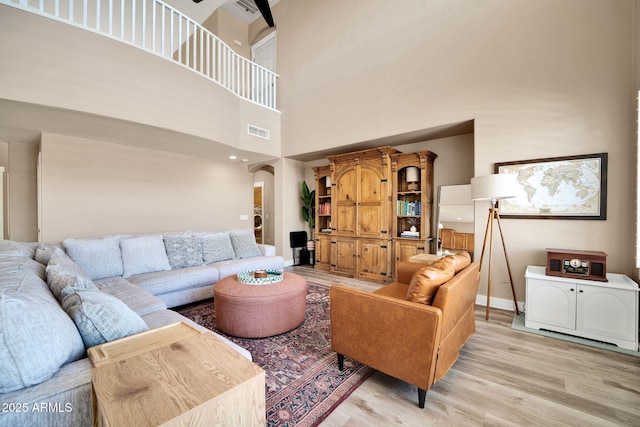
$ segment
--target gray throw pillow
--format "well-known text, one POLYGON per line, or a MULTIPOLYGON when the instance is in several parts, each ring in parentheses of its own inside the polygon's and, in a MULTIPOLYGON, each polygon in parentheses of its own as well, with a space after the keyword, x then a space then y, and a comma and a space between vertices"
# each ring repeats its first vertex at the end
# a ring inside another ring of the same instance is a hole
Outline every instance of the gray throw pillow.
POLYGON ((159 271, 165 271, 171 269, 163 241, 162 235, 149 235, 122 239, 120 243, 123 263, 123 277, 127 278, 133 275, 159 271))
POLYGON ((49 290, 42 277, 45 267, 34 261, 23 258, 13 258, 14 269, 4 263, 0 285, 0 393, 7 393, 37 384, 47 380, 59 370, 62 365, 83 357, 85 350, 81 337, 74 323, 62 309, 49 290), (36 271, 30 263, 35 263, 42 271, 36 271))
POLYGON ((253 230, 239 230, 229 232, 229 234, 234 250, 236 258, 240 259, 261 256, 262 253, 256 242, 253 230))
POLYGON ((53 251, 46 269, 47 283, 53 295, 60 301, 68 294, 73 292, 78 289, 97 289, 90 277, 59 248, 53 251))
POLYGON ((148 330, 148 327, 141 317, 134 312, 123 302, 115 297, 97 290, 78 290, 65 297, 61 306, 74 321, 87 348, 148 330))
POLYGON ((92 280, 97 280, 108 277, 122 276, 123 272, 123 267, 120 246, 120 236, 114 236, 96 239, 67 239, 62 242, 70 258, 75 262, 89 275, 92 280))
POLYGON ((164 236, 164 243, 169 263, 172 269, 198 266, 203 264, 203 258, 200 243, 197 239, 191 237, 185 238, 177 238, 164 236))
POLYGON ((12 257, 19 256, 34 258, 35 254, 35 250, 27 244, 19 242, 7 240, 0 240, 0 258, 12 257))
POLYGON ((204 262, 208 264, 215 262, 233 259, 235 256, 235 252, 228 233, 216 233, 214 234, 206 235, 201 238, 202 251, 204 262))
POLYGON ((63 249, 62 243, 56 244, 41 243, 37 248, 35 252, 35 260, 46 266, 47 266, 51 257, 53 253, 56 249, 63 249))

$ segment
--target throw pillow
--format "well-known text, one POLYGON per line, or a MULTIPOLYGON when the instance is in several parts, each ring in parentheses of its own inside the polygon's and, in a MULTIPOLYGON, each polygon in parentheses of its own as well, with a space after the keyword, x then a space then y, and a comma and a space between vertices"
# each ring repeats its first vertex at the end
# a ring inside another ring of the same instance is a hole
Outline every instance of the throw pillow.
POLYGON ((164 236, 164 243, 170 267, 173 269, 198 266, 203 264, 203 258, 200 243, 197 239, 191 237, 183 238, 177 238, 164 236))
POLYGON ((446 256, 445 258, 450 258, 454 263, 455 273, 457 273, 465 268, 471 264, 471 258, 468 252, 463 251, 455 254, 446 256))
POLYGON ((231 231, 229 234, 234 250, 236 258, 240 259, 261 256, 262 253, 256 242, 253 230, 241 230, 237 231, 231 231))
POLYGON ((115 297, 97 290, 90 290, 78 290, 66 296, 62 303, 62 307, 75 323, 87 348, 148 330, 148 327, 141 317, 134 312, 123 302, 115 297))
POLYGON ((160 235, 151 235, 122 239, 120 243, 123 265, 123 277, 127 278, 133 275, 159 271, 166 271, 171 269, 162 236, 160 235))
POLYGON ((233 259, 235 256, 235 252, 228 233, 216 233, 214 234, 206 235, 201 238, 202 251, 205 264, 209 264, 215 262, 233 259))
POLYGON ((53 295, 60 301, 68 294, 73 292, 78 289, 97 289, 90 277, 59 248, 54 250, 46 269, 47 283, 53 295))
POLYGON ((96 239, 67 239, 62 242, 70 258, 75 262, 89 275, 92 280, 97 280, 108 277, 122 276, 123 272, 123 267, 120 246, 120 236, 114 236, 96 239))
POLYGON ((62 249, 62 244, 55 244, 41 243, 37 248, 35 254, 35 260, 46 266, 47 266, 51 257, 53 253, 56 249, 62 249))
POLYGON ((452 278, 455 273, 455 265, 453 260, 445 257, 428 266, 417 271, 412 278, 407 291, 406 299, 410 301, 421 303, 429 305, 431 304, 440 286, 452 278))
POLYGON ((14 241, 6 240, 0 240, 0 258, 12 257, 21 256, 32 258, 34 258, 35 252, 33 248, 26 244, 14 241))
POLYGON ((65 313, 52 295, 42 277, 45 267, 34 261, 43 271, 37 272, 23 260, 14 259, 16 269, 6 268, 2 273, 2 282, 0 286, 0 393, 6 393, 41 383, 51 377, 65 364, 83 357, 85 350, 81 337, 72 320, 65 313))

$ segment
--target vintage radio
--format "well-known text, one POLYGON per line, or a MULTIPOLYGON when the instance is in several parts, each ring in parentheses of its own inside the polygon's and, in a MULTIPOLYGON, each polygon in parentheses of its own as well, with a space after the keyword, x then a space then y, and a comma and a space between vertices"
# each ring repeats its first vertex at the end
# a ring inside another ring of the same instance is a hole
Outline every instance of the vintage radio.
POLYGON ((551 249, 547 248, 547 261, 546 274, 550 276, 556 276, 606 282, 606 260, 607 254, 599 251, 584 251, 557 249, 551 249))

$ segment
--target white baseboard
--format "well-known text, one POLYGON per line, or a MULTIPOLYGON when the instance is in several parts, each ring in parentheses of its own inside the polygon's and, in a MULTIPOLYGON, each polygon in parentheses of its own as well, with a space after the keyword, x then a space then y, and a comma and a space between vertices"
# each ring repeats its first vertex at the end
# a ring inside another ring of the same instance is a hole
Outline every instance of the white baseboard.
MULTIPOLYGON (((492 297, 491 300, 491 308, 495 308, 510 311, 514 311, 514 304, 512 299, 507 299, 492 297)), ((476 304, 486 307, 487 301, 487 297, 484 295, 477 295, 476 300, 476 304)), ((520 311, 524 311, 524 302, 518 301, 518 307, 520 311)))

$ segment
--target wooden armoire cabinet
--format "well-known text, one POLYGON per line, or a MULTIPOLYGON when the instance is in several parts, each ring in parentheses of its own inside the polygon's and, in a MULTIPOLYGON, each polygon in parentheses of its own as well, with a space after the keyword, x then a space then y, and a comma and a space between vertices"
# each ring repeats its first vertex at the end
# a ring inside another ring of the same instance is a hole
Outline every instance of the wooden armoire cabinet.
POLYGON ((418 153, 404 154, 391 147, 379 148, 329 156, 329 166, 315 167, 316 187, 316 255, 315 268, 330 271, 334 273, 383 283, 391 280, 396 258, 406 259, 419 250, 430 251, 424 245, 431 233, 431 205, 433 197, 433 160, 437 156, 427 151, 418 153), (410 165, 420 169, 419 190, 408 190, 406 182, 406 169, 410 165), (410 215, 399 215, 397 210, 399 206, 399 201, 410 203, 418 201, 421 205, 420 215, 413 210, 410 215), (417 223, 422 239, 399 237, 410 222, 417 223))

